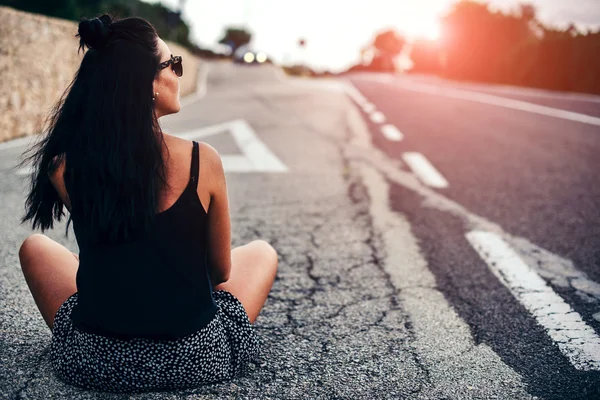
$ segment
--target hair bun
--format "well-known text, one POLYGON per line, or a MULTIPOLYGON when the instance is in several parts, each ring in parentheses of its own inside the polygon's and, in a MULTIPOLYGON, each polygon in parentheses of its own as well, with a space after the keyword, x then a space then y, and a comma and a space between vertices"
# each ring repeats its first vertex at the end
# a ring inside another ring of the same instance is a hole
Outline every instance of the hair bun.
POLYGON ((110 38, 112 19, 110 16, 105 14, 100 17, 96 17, 91 19, 83 19, 79 24, 78 31, 78 35, 80 38, 80 47, 86 46, 92 49, 98 49, 104 47, 108 42, 110 38))

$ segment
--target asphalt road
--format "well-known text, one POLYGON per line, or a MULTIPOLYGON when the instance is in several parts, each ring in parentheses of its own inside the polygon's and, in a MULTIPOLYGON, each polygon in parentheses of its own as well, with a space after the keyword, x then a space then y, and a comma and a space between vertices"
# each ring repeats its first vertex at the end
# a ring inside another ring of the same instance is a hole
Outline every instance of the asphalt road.
MULTIPOLYGON (((479 93, 507 100, 506 105, 519 107, 520 103, 510 104, 511 99, 592 116, 600 116, 600 97, 484 85, 451 83, 437 79, 359 75, 348 79, 375 107, 367 107, 363 115, 368 122, 374 144, 393 160, 403 160, 406 153, 420 152, 448 182, 447 186, 432 189, 478 216, 498 225, 506 235, 512 236, 513 246, 548 283, 582 318, 595 332, 599 332, 600 293, 596 283, 600 281, 600 119, 593 124, 481 102, 465 93, 479 93), (382 124, 392 124, 403 133, 402 141, 390 141, 380 130, 382 124), (371 122, 371 115, 379 110, 385 117, 385 121, 371 122)), ((423 206, 423 198, 400 184, 394 184, 390 199, 394 210, 406 215, 442 291, 471 329, 478 341, 489 344, 530 386, 530 393, 547 398, 593 398, 598 395, 600 376, 597 371, 579 371, 568 361, 529 311, 493 274, 464 235, 472 228, 455 215, 433 207, 423 206)), ((404 162, 403 168, 410 171, 412 167, 404 162)))
MULTIPOLYGON (((177 114, 160 120, 165 131, 212 144, 221 153, 228 178, 234 246, 259 238, 269 240, 280 254, 280 268, 270 296, 255 325, 262 342, 262 361, 247 376, 232 381, 184 391, 127 396, 82 391, 55 380, 47 360, 50 337, 19 269, 17 247, 31 231, 20 224, 27 174, 12 168, 23 148, 20 142, 0 146, 0 309, 0 392, 5 398, 196 399, 585 399, 600 395, 598 324, 593 315, 600 310, 598 254, 598 175, 593 168, 599 142, 598 126, 462 99, 450 90, 469 90, 498 96, 498 88, 466 87, 425 77, 395 78, 361 75, 338 81, 288 79, 272 67, 245 67, 216 62, 209 69, 206 94, 191 101, 177 114), (446 182, 446 187, 434 187, 410 166, 416 151, 429 160, 446 182), (398 142, 380 133, 382 125, 394 125, 404 137, 398 142), (433 84, 436 94, 422 88, 433 84)), ((65 239, 63 223, 47 234, 76 251, 73 233, 65 239)))

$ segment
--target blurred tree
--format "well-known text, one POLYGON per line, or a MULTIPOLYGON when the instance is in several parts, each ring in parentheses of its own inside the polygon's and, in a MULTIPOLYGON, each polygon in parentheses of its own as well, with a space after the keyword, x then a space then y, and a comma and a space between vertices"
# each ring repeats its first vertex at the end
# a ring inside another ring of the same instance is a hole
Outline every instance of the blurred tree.
POLYGON ((402 50, 405 43, 405 39, 394 30, 388 30, 378 33, 373 43, 374 48, 381 53, 387 53, 391 54, 395 56, 399 54, 402 50))
POLYGON ((481 80, 493 82, 507 82, 507 75, 512 73, 506 64, 512 64, 512 59, 519 48, 525 44, 530 39, 535 39, 535 35, 529 25, 529 19, 533 10, 532 6, 521 9, 528 13, 526 19, 519 15, 507 15, 500 12, 492 12, 486 4, 469 0, 458 2, 442 20, 445 34, 443 52, 446 62, 444 72, 447 76, 462 79, 481 80))
POLYGON ((534 5, 526 3, 528 4, 520 4, 519 7, 519 13, 522 19, 523 19, 528 22, 530 21, 534 21, 536 17, 536 10, 534 5))
MULTIPOLYGON (((600 32, 581 34, 572 23, 566 30, 545 27, 537 20, 535 8, 529 4, 522 4, 514 13, 505 13, 490 10, 486 4, 469 0, 462 0, 454 6, 442 20, 445 35, 440 48, 441 58, 447 60, 440 68, 442 74, 452 79, 463 79, 531 86, 559 90, 600 93, 600 32)), ((423 64, 425 56, 422 44, 415 48, 413 60, 417 59, 415 65, 423 64)))
POLYGON ((74 19, 77 8, 77 0, 56 0, 52 1, 38 0, 0 0, 0 5, 4 5, 25 11, 51 16, 74 19))
POLYGON ((198 47, 189 41, 189 28, 179 13, 171 10, 159 2, 152 4, 137 0, 10 0, 0 0, 0 5, 4 5, 25 11, 66 19, 78 21, 83 17, 89 18, 106 13, 121 18, 136 16, 146 19, 153 24, 162 38, 174 41, 193 51, 198 47))
MULTIPOLYGON (((395 69, 395 65, 394 60, 401 52, 406 42, 404 38, 394 30, 390 29, 378 33, 370 47, 373 54, 369 67, 374 70, 380 71, 393 72, 395 69)), ((363 54, 367 53, 368 49, 363 49, 363 54)))
POLYGON ((232 55, 239 48, 249 43, 252 37, 251 33, 243 28, 228 27, 225 31, 224 35, 219 41, 220 44, 224 44, 230 47, 232 55))

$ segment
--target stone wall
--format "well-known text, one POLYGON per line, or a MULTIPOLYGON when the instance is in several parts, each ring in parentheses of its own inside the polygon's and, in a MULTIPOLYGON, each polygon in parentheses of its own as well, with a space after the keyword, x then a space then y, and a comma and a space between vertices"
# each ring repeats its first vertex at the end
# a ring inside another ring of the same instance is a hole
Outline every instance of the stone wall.
MULTIPOLYGON (((78 23, 19 11, 6 7, 0 7, 0 142, 19 137, 40 133, 49 112, 73 78, 84 53, 77 55, 78 41, 75 37, 78 23)), ((181 97, 195 91, 199 60, 180 46, 173 43, 167 42, 173 53, 184 57, 185 73, 181 80, 181 97)))

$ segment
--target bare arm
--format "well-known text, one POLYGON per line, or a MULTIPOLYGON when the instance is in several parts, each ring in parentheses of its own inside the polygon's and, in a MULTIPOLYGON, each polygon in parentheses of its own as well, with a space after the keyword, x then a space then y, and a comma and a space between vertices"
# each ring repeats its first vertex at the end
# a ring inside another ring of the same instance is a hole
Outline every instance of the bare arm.
POLYGON ((231 229, 228 198, 225 175, 221 159, 217 151, 209 145, 202 143, 203 157, 206 162, 207 168, 205 177, 208 181, 210 196, 210 202, 208 212, 209 256, 209 274, 213 287, 228 280, 230 275, 231 265, 231 229))

